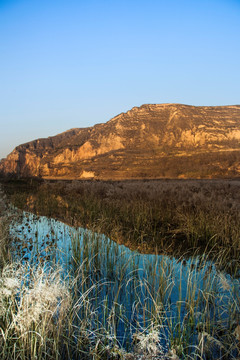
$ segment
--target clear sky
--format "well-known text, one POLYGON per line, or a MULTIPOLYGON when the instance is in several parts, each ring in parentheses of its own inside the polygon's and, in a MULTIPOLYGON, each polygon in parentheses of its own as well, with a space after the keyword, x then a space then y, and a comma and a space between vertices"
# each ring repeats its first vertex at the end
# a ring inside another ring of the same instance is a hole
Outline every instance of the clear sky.
POLYGON ((217 105, 240 104, 240 0, 0 0, 0 158, 6 156, 17 145, 37 138, 51 136, 71 128, 92 126, 96 123, 105 122, 114 116, 135 106, 139 106, 145 103, 181 103, 195 105, 217 105))

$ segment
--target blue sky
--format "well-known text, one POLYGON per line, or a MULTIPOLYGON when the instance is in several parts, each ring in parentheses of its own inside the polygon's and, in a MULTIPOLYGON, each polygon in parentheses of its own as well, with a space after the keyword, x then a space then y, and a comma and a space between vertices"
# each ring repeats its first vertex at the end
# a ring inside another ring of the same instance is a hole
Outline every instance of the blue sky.
POLYGON ((119 113, 146 103, 182 103, 194 105, 217 105, 240 104, 240 0, 200 0, 157 0, 120 0, 0 0, 0 158, 6 156, 17 145, 37 138, 51 136, 71 128, 92 126, 96 123, 105 122, 119 113))

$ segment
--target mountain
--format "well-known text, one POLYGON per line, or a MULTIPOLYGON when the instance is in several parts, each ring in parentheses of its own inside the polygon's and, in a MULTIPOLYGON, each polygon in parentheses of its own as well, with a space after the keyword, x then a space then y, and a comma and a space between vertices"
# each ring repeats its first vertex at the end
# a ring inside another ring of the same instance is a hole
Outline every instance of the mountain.
POLYGON ((79 179, 89 178, 102 179, 173 178, 197 178, 240 177, 240 105, 228 106, 191 106, 179 104, 149 104, 133 108, 126 113, 122 113, 105 123, 86 128, 76 128, 52 137, 32 141, 18 146, 4 159, 0 163, 0 171, 2 175, 12 175, 20 177, 33 176, 40 176, 44 178, 79 179))

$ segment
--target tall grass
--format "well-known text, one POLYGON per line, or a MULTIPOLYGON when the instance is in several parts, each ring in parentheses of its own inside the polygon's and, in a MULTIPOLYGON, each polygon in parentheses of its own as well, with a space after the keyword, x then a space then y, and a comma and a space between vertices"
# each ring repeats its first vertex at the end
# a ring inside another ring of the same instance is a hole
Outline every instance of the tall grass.
MULTIPOLYGON (((112 244, 109 239, 85 232, 83 242, 77 234, 71 237, 71 256, 66 254, 67 263, 60 268, 52 258, 50 262, 39 256, 34 264, 31 260, 10 263, 5 255, 0 280, 0 359, 75 359, 96 360, 135 359, 139 360, 156 359, 232 359, 240 357, 240 288, 238 275, 239 215, 237 184, 215 183, 213 187, 209 182, 190 182, 184 187, 178 182, 142 182, 140 188, 138 182, 112 183, 77 182, 71 183, 44 184, 38 188, 38 193, 20 192, 11 195, 16 205, 29 208, 38 213, 65 219, 75 226, 80 225, 107 233, 120 243, 125 238, 126 244, 143 250, 162 250, 165 244, 170 251, 173 242, 185 242, 192 247, 203 245, 205 250, 188 259, 188 252, 177 260, 163 256, 142 258, 139 254, 130 256, 117 245, 112 244), (226 273, 226 263, 231 257, 235 266, 231 274, 226 273)), ((1 217, 2 230, 8 240, 8 229, 5 218, 1 217)))
MULTIPOLYGON (((82 233, 74 232, 71 238, 71 251, 60 269, 52 257, 48 263, 37 262, 35 266, 28 262, 24 264, 14 263, 3 269, 0 282, 1 306, 1 358, 6 359, 107 359, 205 359, 236 358, 239 354, 238 334, 240 307, 239 280, 216 268, 213 263, 208 261, 206 256, 195 254, 195 258, 175 260, 162 256, 131 254, 129 250, 119 246, 108 239, 86 232, 82 239, 82 233)), ((218 254, 218 264, 222 255, 218 254)), ((24 217, 22 223, 27 223, 24 217)))
POLYGON ((239 297, 233 297, 234 285, 221 275, 206 277, 203 287, 200 291, 196 277, 200 276, 189 271, 185 274, 186 278, 175 284, 174 271, 163 268, 162 282, 158 284, 162 291, 152 291, 153 282, 152 273, 142 281, 133 277, 126 283, 122 279, 118 285, 118 290, 122 287, 127 296, 134 296, 131 319, 127 318, 125 304, 118 297, 118 291, 114 292, 114 302, 107 280, 91 283, 84 269, 88 265, 86 261, 75 279, 64 279, 60 276, 59 269, 52 269, 45 265, 39 265, 34 268, 15 263, 3 269, 0 282, 1 313, 0 352, 1 359, 132 359, 162 359, 177 358, 205 359, 236 358, 239 352, 237 335, 239 310, 239 297), (109 294, 103 299, 98 294, 108 285, 109 294), (170 300, 178 287, 179 299, 173 304, 170 300), (183 281, 187 281, 187 292, 180 290, 183 281), (118 327, 122 329, 122 336, 119 336, 118 327))
POLYGON ((239 258, 240 252, 240 182, 227 180, 177 180, 161 181, 154 180, 152 181, 99 182, 89 181, 57 182, 53 183, 45 182, 33 190, 18 190, 12 191, 11 200, 16 206, 43 215, 54 217, 67 222, 71 225, 80 226, 104 233, 114 240, 138 251, 147 252, 163 251, 174 252, 177 248, 185 251, 200 246, 204 251, 208 244, 209 250, 214 246, 216 251, 228 249, 230 258, 239 258))
POLYGON ((7 201, 0 184, 0 270, 6 263, 9 257, 8 244, 9 246, 9 236, 8 232, 9 220, 9 215, 7 211, 7 201))

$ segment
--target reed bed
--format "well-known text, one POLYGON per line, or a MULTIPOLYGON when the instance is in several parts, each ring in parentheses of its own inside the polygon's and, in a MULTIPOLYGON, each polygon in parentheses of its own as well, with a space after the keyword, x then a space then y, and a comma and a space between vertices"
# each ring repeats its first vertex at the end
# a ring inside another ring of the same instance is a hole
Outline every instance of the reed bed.
POLYGON ((30 188, 22 187, 12 187, 11 194, 11 200, 16 206, 39 214, 57 218, 75 226, 80 226, 104 233, 117 242, 126 244, 130 248, 145 252, 166 251, 170 253, 178 249, 186 251, 193 248, 200 247, 205 251, 206 245, 210 249, 214 246, 217 251, 225 249, 229 250, 229 259, 234 258, 238 259, 240 255, 240 180, 160 180, 144 181, 138 181, 128 181, 110 182, 96 181, 44 182, 30 188))
MULTIPOLYGON (((82 226, 110 236, 117 241, 144 252, 171 252, 179 245, 183 252, 179 258, 148 255, 143 262, 140 254, 132 254, 103 236, 89 232, 71 235, 71 252, 65 255, 66 263, 59 265, 55 250, 48 256, 48 260, 43 256, 33 257, 34 243, 30 243, 32 255, 27 259, 11 260, 6 256, 5 241, 0 244, 3 258, 0 279, 0 358, 4 360, 21 359, 48 359, 97 360, 134 359, 139 360, 198 359, 207 360, 240 358, 240 294, 239 271, 239 211, 240 195, 238 182, 221 180, 213 182, 201 181, 176 182, 172 181, 113 182, 64 182, 36 184, 21 190, 8 189, 12 202, 20 208, 64 220, 74 226, 82 226)), ((2 215, 0 222, 2 238, 9 239, 7 218, 2 215)))
MULTIPOLYGON (((157 359, 235 359, 239 357, 239 334, 240 298, 239 279, 219 270, 207 257, 197 253, 188 260, 149 255, 146 257, 119 246, 105 237, 88 232, 80 233, 74 232, 71 238, 71 251, 66 257, 66 262, 60 266, 55 262, 56 253, 47 261, 22 261, 5 266, 2 271, 0 281, 1 314, 0 355, 2 359, 104 359, 134 359, 138 360, 157 359)), ((222 255, 218 254, 218 264, 222 255)))
POLYGON ((174 284, 173 273, 164 273, 158 292, 152 292, 152 276, 150 282, 146 279, 142 282, 133 278, 128 280, 127 285, 122 279, 117 290, 122 288, 129 297, 129 287, 135 299, 132 310, 132 322, 126 315, 126 308, 115 291, 114 302, 109 294, 103 301, 99 293, 106 287, 111 290, 107 280, 91 283, 84 268, 90 265, 85 262, 75 280, 63 279, 59 276, 59 269, 51 269, 46 265, 41 265, 31 268, 27 265, 13 264, 4 268, 1 275, 0 289, 1 299, 1 315, 0 354, 2 359, 144 359, 235 359, 239 356, 239 326, 237 320, 239 313, 239 298, 232 297, 235 290, 223 275, 206 279, 203 289, 199 291, 194 274, 188 273, 186 294, 180 291, 182 283, 174 284), (177 285, 179 292, 179 300, 174 304, 170 302, 172 292, 176 290, 177 285), (141 300, 141 292, 146 300, 141 300), (122 332, 120 337, 118 333, 120 328, 122 332))
POLYGON ((3 191, 1 185, 0 186, 0 269, 6 264, 9 259, 9 235, 8 231, 9 227, 9 222, 10 214, 8 211, 7 199, 6 196, 3 191))

